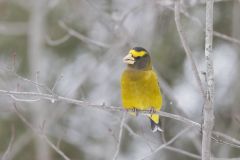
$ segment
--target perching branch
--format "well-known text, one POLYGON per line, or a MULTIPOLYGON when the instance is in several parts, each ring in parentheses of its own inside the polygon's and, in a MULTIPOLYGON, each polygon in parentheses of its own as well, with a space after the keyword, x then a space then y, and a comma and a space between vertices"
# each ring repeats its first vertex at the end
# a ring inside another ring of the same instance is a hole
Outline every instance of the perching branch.
MULTIPOLYGON (((12 96, 18 96, 32 98, 39 98, 43 100, 47 100, 51 102, 63 102, 77 105, 78 106, 86 107, 90 107, 103 110, 110 111, 124 112, 127 111, 122 108, 123 107, 108 106, 104 104, 96 104, 85 101, 82 101, 65 97, 56 95, 47 94, 43 93, 29 92, 20 92, 12 91, 0 90, 0 94, 10 96, 12 99, 12 96)), ((181 116, 161 111, 157 111, 155 112, 161 116, 171 118, 182 122, 188 125, 197 127, 198 128, 202 127, 201 126, 200 124, 191 120, 181 116)), ((152 112, 149 110, 142 110, 137 112, 139 112, 139 114, 148 114, 152 112)), ((19 101, 28 102, 27 99, 19 98, 13 100, 19 101)))
MULTIPOLYGON (((74 104, 78 106, 98 109, 107 111, 122 112, 127 112, 122 107, 110 106, 108 106, 104 104, 99 104, 91 103, 86 101, 82 101, 65 97, 61 96, 48 94, 32 92, 20 92, 12 91, 0 90, 0 95, 3 95, 11 97, 10 98, 18 96, 18 97, 21 96, 21 98, 18 98, 17 101, 22 101, 28 103, 34 103, 32 102, 27 101, 27 99, 22 99, 27 97, 28 99, 35 98, 39 98, 42 100, 46 100, 52 103, 62 102, 70 104, 74 104)), ((201 129, 201 125, 200 124, 182 116, 169 113, 161 111, 156 111, 156 114, 158 114, 163 117, 167 117, 184 123, 187 125, 192 126, 200 130, 201 129)), ((240 141, 238 140, 218 132, 214 131, 213 132, 213 139, 217 141, 216 142, 230 145, 231 146, 236 148, 240 148, 240 141)), ((138 111, 138 113, 144 115, 148 114, 153 112, 150 110, 140 110, 142 111, 138 111)))
POLYGON ((206 79, 207 83, 206 94, 206 99, 203 110, 203 121, 204 119, 203 125, 202 146, 202 159, 205 160, 210 160, 211 156, 211 142, 212 132, 214 124, 214 109, 213 111, 214 103, 214 78, 213 57, 212 45, 213 33, 213 7, 214 1, 212 0, 207 0, 206 3, 206 29, 205 34, 206 32, 205 41, 205 50, 206 72, 206 79))

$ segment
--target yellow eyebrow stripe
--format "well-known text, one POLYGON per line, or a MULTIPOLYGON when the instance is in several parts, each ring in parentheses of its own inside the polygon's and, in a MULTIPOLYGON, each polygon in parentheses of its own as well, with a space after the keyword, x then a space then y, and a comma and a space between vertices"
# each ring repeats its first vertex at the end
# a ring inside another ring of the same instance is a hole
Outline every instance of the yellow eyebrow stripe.
POLYGON ((132 54, 133 57, 141 57, 145 55, 146 53, 147 52, 143 51, 129 50, 131 51, 128 53, 132 54))

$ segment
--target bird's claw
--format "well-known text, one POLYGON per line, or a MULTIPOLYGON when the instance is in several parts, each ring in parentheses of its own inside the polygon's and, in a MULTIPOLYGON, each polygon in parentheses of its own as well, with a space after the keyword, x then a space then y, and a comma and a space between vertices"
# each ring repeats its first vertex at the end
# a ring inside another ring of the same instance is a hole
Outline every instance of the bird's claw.
POLYGON ((151 113, 149 114, 153 114, 157 112, 156 111, 152 106, 149 111, 151 113))
POLYGON ((136 115, 137 117, 139 113, 138 109, 134 108, 130 110, 136 115))

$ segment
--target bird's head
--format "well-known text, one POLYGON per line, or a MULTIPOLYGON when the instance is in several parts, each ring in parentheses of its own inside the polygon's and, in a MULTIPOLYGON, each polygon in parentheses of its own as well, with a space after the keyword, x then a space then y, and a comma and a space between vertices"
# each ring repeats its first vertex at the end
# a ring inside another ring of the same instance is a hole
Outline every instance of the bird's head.
POLYGON ((150 70, 152 69, 150 56, 147 50, 141 47, 135 47, 131 49, 127 55, 123 58, 123 62, 129 65, 127 66, 134 69, 143 70, 150 70))

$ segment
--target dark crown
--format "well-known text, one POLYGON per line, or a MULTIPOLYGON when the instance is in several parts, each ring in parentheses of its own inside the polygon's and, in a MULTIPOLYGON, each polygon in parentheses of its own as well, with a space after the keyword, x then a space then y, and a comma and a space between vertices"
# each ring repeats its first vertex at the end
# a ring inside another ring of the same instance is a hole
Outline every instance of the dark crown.
POLYGON ((147 50, 141 47, 134 47, 133 50, 138 51, 138 52, 143 51, 147 52, 147 50))

